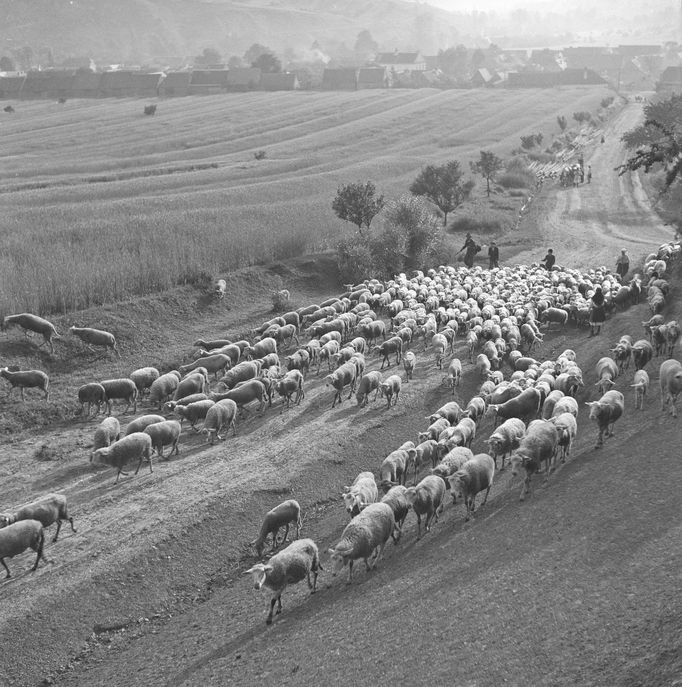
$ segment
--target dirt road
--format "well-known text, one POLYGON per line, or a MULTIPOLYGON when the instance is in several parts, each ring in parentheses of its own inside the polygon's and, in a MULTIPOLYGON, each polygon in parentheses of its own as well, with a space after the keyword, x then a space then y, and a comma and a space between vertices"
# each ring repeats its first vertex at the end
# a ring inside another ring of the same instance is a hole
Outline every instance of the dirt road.
MULTIPOLYGON (((320 377, 310 376, 302 405, 281 415, 277 406, 260 416, 252 410, 238 425, 238 435, 210 449, 187 429, 179 457, 126 477, 114 488, 112 471, 93 471, 86 458, 95 423, 78 423, 17 440, 0 455, 4 499, 15 504, 38 492, 61 490, 69 497, 79 533, 62 530, 60 541, 45 550, 52 562, 29 574, 29 554, 11 560, 12 580, 0 583, 0 684, 17 687, 41 684, 125 687, 338 683, 496 685, 674 685, 682 674, 682 613, 680 487, 679 424, 659 413, 655 392, 642 413, 629 409, 604 449, 594 451, 595 429, 581 411, 578 442, 569 461, 523 505, 518 503, 520 484, 506 471, 498 475, 487 506, 465 525, 461 506, 449 505, 433 531, 418 542, 412 519, 399 546, 390 545, 376 571, 368 574, 359 565, 352 585, 323 572, 317 594, 311 597, 302 584, 285 591, 283 613, 269 629, 264 622, 267 598, 240 575, 256 560, 247 542, 255 537, 263 513, 285 498, 298 498, 304 509, 303 534, 316 540, 323 552, 336 542, 347 520, 338 492, 363 468, 377 471, 384 455, 425 428, 425 416, 451 398, 430 355, 417 346, 418 364, 413 383, 405 384, 398 405, 389 411, 378 401, 362 411, 348 401, 331 411, 331 394, 320 377), (51 460, 40 460, 42 444, 58 452, 51 460)), ((646 253, 671 235, 660 223, 645 227, 651 213, 635 185, 606 176, 621 156, 616 135, 609 130, 604 145, 590 156, 594 177, 590 187, 558 192, 547 225, 557 254, 584 265, 613 260, 622 244, 646 253), (587 219, 581 239, 579 209, 587 219), (636 238, 622 242, 636 228, 636 238)), ((540 355, 551 358, 568 346, 576 350, 588 384, 582 401, 594 398, 592 369, 611 341, 626 332, 639 335, 647 306, 641 305, 609 320, 604 337, 587 338, 584 330, 548 335, 540 355)), ((264 289, 228 313, 212 310, 169 323, 157 336, 169 342, 169 358, 196 338, 266 318, 268 290, 264 289)), ((301 266, 291 294, 303 303, 328 294, 301 266)), ((465 404, 480 384, 468 363, 456 398, 465 404)), ((625 130, 636 121, 636 106, 630 106, 618 117, 613 130, 625 130)), ((478 430, 473 452, 482 452, 493 425, 487 418, 478 430)), ((678 286, 674 287, 667 316, 682 318, 678 286)), ((621 388, 628 397, 629 371, 621 388)), ((525 241, 534 245, 540 237, 528 234, 525 241)))

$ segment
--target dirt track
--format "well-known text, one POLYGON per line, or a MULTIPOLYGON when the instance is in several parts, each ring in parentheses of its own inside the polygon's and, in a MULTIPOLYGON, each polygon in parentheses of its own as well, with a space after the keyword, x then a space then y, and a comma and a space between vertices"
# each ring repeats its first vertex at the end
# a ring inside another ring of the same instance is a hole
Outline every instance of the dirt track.
MULTIPOLYGON (((524 504, 517 502, 520 487, 506 471, 497 477, 488 505, 466 526, 460 506, 449 506, 431 534, 417 542, 412 519, 400 545, 388 547, 385 558, 371 575, 358 568, 353 586, 322 573, 318 595, 310 597, 302 584, 284 592, 284 612, 270 629, 264 625, 266 594, 257 594, 240 574, 255 560, 247 544, 254 538, 263 512, 285 498, 297 498, 304 508, 304 534, 317 540, 322 551, 335 542, 347 520, 338 493, 362 469, 377 470, 385 454, 424 428, 424 416, 450 398, 429 355, 417 349, 418 369, 396 408, 387 412, 379 402, 362 411, 347 402, 331 411, 331 395, 321 381, 310 380, 302 406, 280 416, 278 407, 258 418, 253 411, 239 424, 237 437, 208 450, 197 436, 185 439, 180 457, 125 478, 114 489, 112 472, 91 470, 86 451, 95 423, 61 427, 56 433, 24 439, 8 447, 0 459, 0 475, 11 477, 2 499, 16 504, 31 494, 60 489, 69 496, 79 534, 63 529, 59 543, 45 547, 52 562, 29 574, 30 555, 11 560, 13 579, 0 585, 0 684, 29 686, 48 678, 56 685, 185 685, 341 683, 423 683, 469 685, 682 685, 682 613, 679 424, 660 414, 655 389, 644 412, 635 415, 625 379, 622 389, 631 403, 603 451, 593 451, 595 429, 581 416, 577 447, 568 463, 524 504), (60 460, 41 462, 32 457, 37 443, 59 444, 67 454, 60 460)), ((623 157, 617 138, 637 121, 639 105, 629 105, 606 133, 606 142, 585 159, 593 166, 593 184, 573 190, 542 191, 549 213, 543 237, 529 229, 523 241, 533 246, 519 261, 537 260, 551 243, 561 262, 573 266, 613 263, 620 247, 629 247, 633 261, 673 235, 653 217, 641 187, 611 172, 623 157)), ((547 336, 541 355, 552 358, 567 346, 575 349, 586 376, 588 401, 594 363, 621 333, 640 334, 645 304, 610 319, 604 336, 589 340, 583 331, 547 336)), ((235 321, 266 316, 262 299, 215 317, 209 328, 199 317, 182 322, 176 343, 227 330, 235 321)), ((301 302, 327 295, 306 281, 302 270, 294 294, 301 302)), ((469 364, 457 399, 467 401, 480 383, 469 364)), ((486 419, 472 448, 482 452, 492 424, 486 419)), ((677 285, 668 318, 682 319, 677 285)), ((650 370, 654 387, 658 362, 650 370)))

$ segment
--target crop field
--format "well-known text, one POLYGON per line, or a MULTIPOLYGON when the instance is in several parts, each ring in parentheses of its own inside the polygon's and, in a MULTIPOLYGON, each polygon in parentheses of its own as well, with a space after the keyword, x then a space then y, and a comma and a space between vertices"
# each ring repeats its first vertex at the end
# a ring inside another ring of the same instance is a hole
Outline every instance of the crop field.
POLYGON ((111 100, 29 101, 14 103, 16 112, 1 119, 3 147, 0 157, 0 314, 28 310, 39 313, 64 312, 166 289, 177 284, 198 283, 234 269, 329 247, 344 227, 330 208, 338 184, 371 179, 388 198, 404 193, 422 165, 454 159, 473 159, 483 147, 506 157, 524 133, 542 131, 548 143, 557 131, 556 117, 580 110, 594 111, 605 93, 603 89, 570 87, 550 90, 490 90, 470 91, 402 90, 395 91, 256 93, 160 100, 156 116, 143 116, 144 99, 111 100), (258 149, 267 153, 263 160, 253 158, 258 149))

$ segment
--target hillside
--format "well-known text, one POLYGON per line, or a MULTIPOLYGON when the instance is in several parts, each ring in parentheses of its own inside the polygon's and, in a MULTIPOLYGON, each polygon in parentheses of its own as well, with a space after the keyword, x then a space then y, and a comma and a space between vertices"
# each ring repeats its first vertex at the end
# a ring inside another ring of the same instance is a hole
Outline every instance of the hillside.
POLYGON ((50 49, 57 62, 69 56, 90 56, 96 60, 137 64, 166 59, 176 66, 184 59, 199 54, 206 47, 214 47, 226 56, 243 54, 256 41, 282 54, 287 48, 299 54, 307 49, 316 41, 323 46, 344 44, 352 50, 360 30, 369 29, 375 39, 387 49, 414 46, 434 53, 437 47, 456 42, 458 21, 455 15, 439 9, 398 0, 382 0, 370 3, 357 0, 342 3, 233 1, 206 2, 199 0, 121 0, 114 3, 103 0, 57 0, 47 3, 0 0, 3 34, 11 39, 11 46, 31 46, 38 60, 45 60, 38 53, 50 49))
MULTIPOLYGON (((333 683, 497 685, 571 687, 674 685, 682 670, 682 611, 679 422, 660 411, 657 387, 659 358, 647 366, 653 382, 643 411, 634 410, 631 368, 616 380, 626 399, 625 414, 602 449, 595 451, 596 426, 588 420, 583 401, 596 400, 594 365, 625 332, 638 339, 650 310, 644 302, 611 316, 598 337, 574 326, 548 332, 535 357, 552 359, 572 347, 586 378, 579 399, 578 436, 568 461, 545 484, 535 475, 533 496, 519 504, 520 481, 507 470, 496 475, 487 505, 465 524, 462 506, 449 503, 433 531, 417 542, 415 517, 410 514, 400 545, 389 545, 376 571, 368 574, 357 564, 352 586, 324 571, 314 598, 302 584, 283 593, 284 612, 269 629, 263 621, 266 597, 241 575, 255 561, 250 545, 265 511, 286 498, 298 498, 304 513, 303 534, 320 543, 323 567, 347 520, 339 493, 361 469, 377 472, 384 455, 425 428, 425 417, 452 397, 429 351, 416 344, 417 370, 393 409, 378 401, 363 409, 347 401, 331 410, 331 392, 320 375, 310 372, 302 404, 288 411, 246 409, 235 436, 211 447, 186 428, 178 456, 124 477, 115 488, 112 470, 94 468, 86 460, 97 420, 73 418, 42 429, 11 434, 0 456, 2 509, 52 490, 67 493, 78 534, 62 529, 59 542, 45 547, 50 562, 29 573, 34 556, 28 553, 9 560, 13 579, 0 581, 0 643, 12 650, 0 652, 0 683, 12 687, 51 684, 57 687, 149 685, 155 687, 333 683)), ((95 359, 66 338, 54 359, 55 395, 85 380, 122 375, 138 365, 188 359, 196 337, 240 336, 271 315, 269 296, 274 283, 288 286, 295 306, 316 302, 340 291, 328 254, 250 268, 232 276, 230 303, 212 301, 201 291, 188 287, 80 313, 80 317, 138 332, 135 345, 124 350, 123 359, 95 359)), ((535 220, 522 223, 501 264, 514 264, 513 252, 544 245, 547 223, 557 255, 590 260, 615 255, 625 240, 637 269, 645 252, 672 238, 670 229, 656 222, 636 186, 612 184, 611 164, 624 153, 614 133, 640 117, 639 104, 629 104, 612 124, 603 147, 584 153, 596 173, 590 189, 544 187, 535 220), (600 206, 613 208, 620 198, 627 212, 604 219, 604 232, 595 231, 600 206), (587 213, 588 230, 580 250, 577 212, 587 213), (559 231, 562 216, 570 230, 559 231)), ((482 382, 458 338, 456 354, 465 361, 463 381, 454 398, 465 404, 482 382)), ((679 262, 673 266, 664 318, 682 320, 679 262)), ((0 337, 3 360, 28 347, 18 333, 0 337)), ((484 417, 471 449, 483 452, 494 422, 484 417)), ((36 413, 45 405, 31 399, 25 408, 36 413)), ((372 354, 367 368, 378 369, 380 360, 372 354)), ((124 425, 133 416, 114 411, 124 425)))

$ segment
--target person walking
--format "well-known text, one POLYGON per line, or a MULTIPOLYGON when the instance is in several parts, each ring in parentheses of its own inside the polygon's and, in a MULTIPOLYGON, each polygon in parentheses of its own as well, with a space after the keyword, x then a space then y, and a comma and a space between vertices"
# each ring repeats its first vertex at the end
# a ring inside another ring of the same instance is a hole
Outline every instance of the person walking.
POLYGON ((600 334, 602 324, 604 323, 606 318, 605 307, 605 298, 600 286, 597 286, 590 300, 590 317, 589 322, 591 331, 590 332, 590 336, 594 336, 600 334))
POLYGON ((480 247, 476 243, 472 237, 470 232, 467 232, 465 242, 462 248, 458 252, 458 254, 466 249, 464 260, 465 265, 470 268, 473 267, 474 259, 475 255, 480 251, 480 247))
POLYGON ((588 165, 587 172, 587 183, 589 184, 591 183, 592 175, 591 165, 588 165))
POLYGON ((626 249, 622 249, 620 255, 616 261, 616 272, 621 278, 623 281, 629 270, 629 257, 626 249))
POLYGON ((491 241, 488 249, 489 265, 489 269, 491 269, 499 267, 499 249, 495 241, 491 241))
POLYGON ((546 256, 539 262, 544 263, 544 266, 547 271, 551 271, 556 261, 556 259, 553 253, 553 249, 548 249, 546 256))

